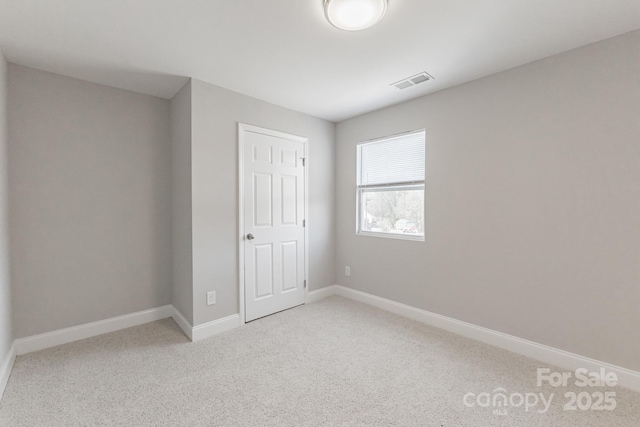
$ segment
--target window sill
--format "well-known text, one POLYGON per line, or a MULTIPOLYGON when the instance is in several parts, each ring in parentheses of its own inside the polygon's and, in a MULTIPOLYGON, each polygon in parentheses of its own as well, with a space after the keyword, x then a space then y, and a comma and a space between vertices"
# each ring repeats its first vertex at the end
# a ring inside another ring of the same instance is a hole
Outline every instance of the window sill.
POLYGON ((415 241, 424 242, 425 240, 424 235, 414 235, 395 233, 368 232, 364 231, 360 231, 355 234, 359 236, 386 238, 390 239, 403 240, 415 241))

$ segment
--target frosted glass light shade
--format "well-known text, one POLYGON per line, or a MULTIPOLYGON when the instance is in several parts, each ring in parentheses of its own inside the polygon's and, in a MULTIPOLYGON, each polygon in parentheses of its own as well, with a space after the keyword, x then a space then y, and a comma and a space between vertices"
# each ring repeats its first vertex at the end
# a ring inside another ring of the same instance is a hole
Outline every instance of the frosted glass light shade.
POLYGON ((387 8, 387 0, 325 0, 324 3, 325 14, 328 21, 334 26, 340 29, 348 31, 356 31, 365 29, 374 25, 381 20, 385 13, 387 8))

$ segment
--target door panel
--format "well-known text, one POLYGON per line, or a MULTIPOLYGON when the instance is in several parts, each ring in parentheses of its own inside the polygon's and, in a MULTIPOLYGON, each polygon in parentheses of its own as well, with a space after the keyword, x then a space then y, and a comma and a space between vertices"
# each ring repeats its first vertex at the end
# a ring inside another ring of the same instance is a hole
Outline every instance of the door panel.
POLYGON ((282 217, 281 225, 288 225, 297 226, 297 196, 298 198, 297 189, 297 176, 282 176, 281 179, 282 205, 281 209, 282 217))
POLYGON ((258 144, 253 146, 254 157, 253 158, 254 162, 260 163, 259 162, 271 164, 272 162, 272 151, 270 146, 266 145, 262 145, 258 144))
POLYGON ((271 174, 259 173, 254 173, 254 187, 253 191, 254 195, 254 227, 272 227, 273 209, 273 199, 272 176, 271 174))
POLYGON ((255 275, 255 298, 258 299, 273 295, 273 248, 272 244, 254 245, 254 262, 256 274, 255 275))
POLYGON ((292 241, 290 242, 282 242, 281 246, 282 258, 283 292, 295 289, 297 285, 297 278, 299 274, 297 259, 297 241, 292 241))
POLYGON ((304 143, 299 138, 279 133, 271 135, 269 131, 251 127, 243 130, 244 234, 245 317, 248 321, 304 303, 305 255, 305 235, 303 226, 305 193, 305 179, 303 158, 305 153, 304 143))

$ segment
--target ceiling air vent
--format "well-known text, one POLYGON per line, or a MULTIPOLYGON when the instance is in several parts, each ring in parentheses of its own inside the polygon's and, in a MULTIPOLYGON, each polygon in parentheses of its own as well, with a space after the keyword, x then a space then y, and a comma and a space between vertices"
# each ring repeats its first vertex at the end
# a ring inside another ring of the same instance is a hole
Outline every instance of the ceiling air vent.
POLYGON ((391 84, 390 86, 394 86, 399 89, 405 89, 409 87, 414 86, 427 81, 435 78, 426 72, 421 72, 421 73, 414 75, 396 82, 391 84))

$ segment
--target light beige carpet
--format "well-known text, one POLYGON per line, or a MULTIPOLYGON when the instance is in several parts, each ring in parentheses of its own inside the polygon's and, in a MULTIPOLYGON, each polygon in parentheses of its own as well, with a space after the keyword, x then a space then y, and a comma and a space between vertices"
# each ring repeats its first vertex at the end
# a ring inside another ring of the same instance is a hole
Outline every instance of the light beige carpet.
POLYGON ((243 327, 197 343, 189 343, 171 318, 18 357, 0 406, 0 426, 112 425, 135 426, 215 426, 379 425, 384 426, 640 426, 640 395, 620 388, 592 388, 590 392, 615 391, 616 410, 563 410, 565 392, 584 392, 584 387, 536 387, 536 369, 544 364, 439 330, 339 297, 332 297, 316 303, 286 311, 248 324, 243 327), (514 393, 555 393, 549 410, 541 415, 542 403, 527 412, 524 407, 468 407, 462 400, 467 393, 492 393, 501 386, 510 398, 514 393))

